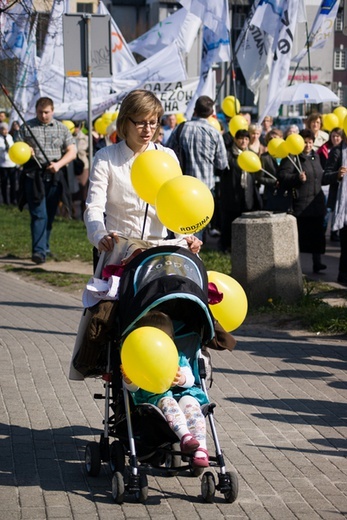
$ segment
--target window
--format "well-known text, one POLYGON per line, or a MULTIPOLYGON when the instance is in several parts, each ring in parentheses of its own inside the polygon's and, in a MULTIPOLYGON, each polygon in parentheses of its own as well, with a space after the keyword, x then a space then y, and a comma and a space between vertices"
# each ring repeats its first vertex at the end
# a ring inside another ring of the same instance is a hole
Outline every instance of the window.
POLYGON ((345 70, 346 64, 346 58, 345 54, 346 54, 344 49, 339 49, 341 50, 335 50, 334 55, 334 69, 337 70, 345 70))
POLYGON ((342 88, 338 88, 336 93, 339 98, 340 103, 338 103, 342 106, 344 106, 344 90, 342 88))
POLYGON ((335 30, 338 31, 342 31, 343 29, 343 11, 339 11, 341 12, 338 12, 335 22, 335 30))
POLYGON ((91 3, 87 3, 77 2, 76 7, 76 12, 79 13, 89 13, 93 14, 93 4, 91 3))

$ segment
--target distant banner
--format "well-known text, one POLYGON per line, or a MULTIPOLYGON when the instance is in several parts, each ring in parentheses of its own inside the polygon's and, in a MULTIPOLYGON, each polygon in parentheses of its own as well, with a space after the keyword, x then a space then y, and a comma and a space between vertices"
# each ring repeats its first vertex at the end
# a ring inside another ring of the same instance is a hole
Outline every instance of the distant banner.
POLYGON ((152 91, 160 100, 164 109, 165 114, 174 113, 185 113, 187 106, 195 93, 199 82, 199 78, 192 78, 184 81, 174 82, 165 82, 161 83, 153 82, 148 82, 143 85, 144 89, 152 91))

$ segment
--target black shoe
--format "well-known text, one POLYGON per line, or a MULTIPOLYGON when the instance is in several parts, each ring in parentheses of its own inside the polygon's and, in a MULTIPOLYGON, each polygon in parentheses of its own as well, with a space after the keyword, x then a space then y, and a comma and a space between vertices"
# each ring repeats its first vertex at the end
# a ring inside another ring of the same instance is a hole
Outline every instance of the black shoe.
POLYGON ((42 264, 45 263, 46 259, 45 258, 42 254, 38 253, 34 253, 31 258, 34 263, 38 265, 38 264, 42 264))
POLYGON ((313 271, 314 273, 318 273, 323 270, 327 269, 327 266, 324 264, 320 264, 320 263, 318 264, 314 264, 313 267, 313 271))

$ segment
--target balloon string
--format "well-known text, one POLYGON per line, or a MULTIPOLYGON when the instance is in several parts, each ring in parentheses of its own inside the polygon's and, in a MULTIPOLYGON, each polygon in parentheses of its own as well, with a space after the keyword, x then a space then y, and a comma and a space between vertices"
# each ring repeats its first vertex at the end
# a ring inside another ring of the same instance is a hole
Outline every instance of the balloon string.
POLYGON ((272 174, 264 169, 261 169, 261 171, 262 171, 273 179, 277 181, 279 180, 272 174))
POLYGON ((141 235, 141 240, 143 240, 144 236, 146 222, 148 211, 149 205, 150 204, 146 203, 145 213, 144 218, 143 227, 141 235))
MULTIPOLYGON (((302 170, 301 170, 295 162, 290 156, 290 155, 287 156, 288 158, 292 163, 299 173, 301 173, 302 170)), ((300 166, 301 167, 300 161, 299 158, 298 158, 300 166)))

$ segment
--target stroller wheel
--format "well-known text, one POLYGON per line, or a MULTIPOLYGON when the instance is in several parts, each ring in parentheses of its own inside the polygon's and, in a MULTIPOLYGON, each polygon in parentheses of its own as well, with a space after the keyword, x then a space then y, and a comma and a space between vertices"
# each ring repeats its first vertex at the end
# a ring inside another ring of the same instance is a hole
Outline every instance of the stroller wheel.
POLYGON ((125 488, 123 475, 120 472, 116 471, 113 476, 112 479, 112 496, 116 504, 122 504, 124 501, 124 496, 125 488))
MULTIPOLYGON (((168 469, 173 470, 170 474, 174 475, 178 473, 178 471, 174 471, 175 469, 179 469, 181 466, 181 456, 173 453, 167 453, 165 459, 165 467, 168 469)), ((175 443, 173 444, 172 444, 171 448, 173 452, 178 451, 180 451, 180 443, 175 443)))
POLYGON ((116 441, 113 441, 110 447, 110 468, 112 472, 113 473, 117 471, 123 474, 124 473, 125 463, 125 456, 123 444, 118 440, 114 440, 116 441))
POLYGON ((226 474, 228 478, 229 480, 230 478, 230 489, 224 493, 224 496, 227 503, 232 503, 237 499, 238 493, 239 484, 238 483, 238 477, 236 473, 234 472, 227 472, 226 474))
POLYGON ((137 502, 141 503, 145 503, 148 497, 148 482, 147 475, 141 473, 139 477, 139 490, 136 494, 136 498, 137 502))
POLYGON ((87 444, 85 451, 85 465, 86 471, 89 476, 95 477, 99 474, 101 466, 101 460, 100 447, 99 443, 95 442, 91 442, 87 444))
POLYGON ((216 490, 215 479, 213 473, 209 471, 208 471, 203 474, 201 482, 201 490, 202 496, 204 501, 208 503, 212 503, 214 502, 215 490, 216 490))

